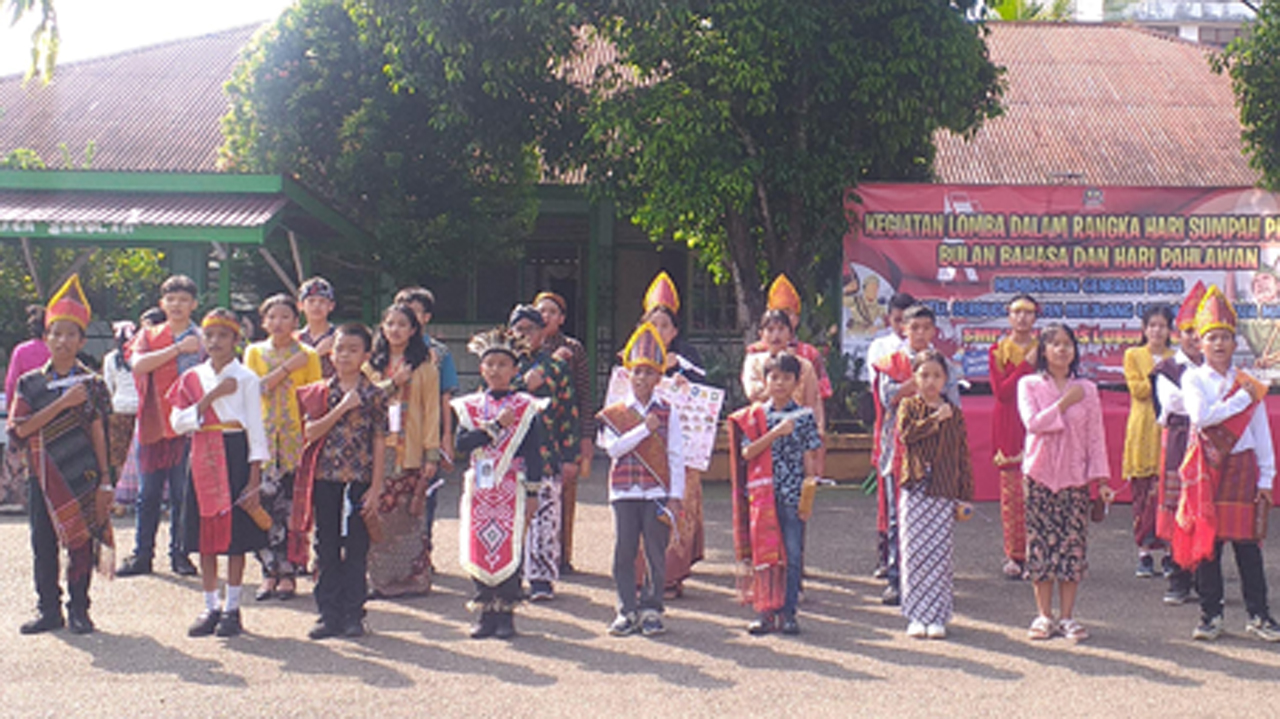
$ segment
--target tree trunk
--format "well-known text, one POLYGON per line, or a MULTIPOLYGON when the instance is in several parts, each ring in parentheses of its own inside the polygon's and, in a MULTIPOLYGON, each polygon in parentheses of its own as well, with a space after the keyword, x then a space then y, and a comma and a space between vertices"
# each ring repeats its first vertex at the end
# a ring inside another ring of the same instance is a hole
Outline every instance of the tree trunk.
POLYGON ((730 273, 733 280, 737 307, 737 322, 747 343, 754 341, 756 334, 756 325, 764 309, 764 294, 760 286, 758 270, 759 262, 759 252, 752 238, 749 224, 741 212, 731 208, 726 211, 726 240, 730 273))

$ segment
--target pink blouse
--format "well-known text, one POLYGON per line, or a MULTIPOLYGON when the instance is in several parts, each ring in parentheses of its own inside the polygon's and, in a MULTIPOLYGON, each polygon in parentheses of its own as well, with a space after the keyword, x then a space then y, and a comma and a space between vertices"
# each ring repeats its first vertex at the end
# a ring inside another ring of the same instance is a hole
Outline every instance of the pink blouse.
POLYGON ((11 404, 15 396, 15 391, 18 379, 24 374, 30 371, 44 366, 49 360, 51 355, 43 339, 30 339, 16 346, 11 353, 4 385, 6 403, 11 404))
POLYGON ((1072 378, 1060 392, 1052 379, 1040 372, 1021 378, 1017 388, 1018 409, 1027 431, 1022 468, 1024 474, 1053 491, 1084 485, 1093 478, 1110 478, 1101 405, 1096 387, 1092 382, 1072 378), (1058 410, 1057 401, 1070 386, 1078 386, 1084 391, 1084 399, 1063 411, 1058 410))

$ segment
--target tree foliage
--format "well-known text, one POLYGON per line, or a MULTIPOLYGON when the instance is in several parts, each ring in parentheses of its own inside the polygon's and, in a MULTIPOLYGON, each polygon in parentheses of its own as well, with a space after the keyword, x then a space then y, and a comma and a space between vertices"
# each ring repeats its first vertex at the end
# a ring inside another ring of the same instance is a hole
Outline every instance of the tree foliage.
POLYGON ((362 260, 404 282, 466 270, 474 264, 512 256, 537 217, 535 186, 540 176, 540 161, 554 164, 575 133, 563 123, 571 115, 573 88, 549 71, 556 56, 572 44, 572 32, 561 7, 532 0, 370 0, 344 3, 337 0, 302 0, 252 42, 228 86, 233 108, 224 122, 224 162, 230 170, 294 173, 376 234, 377 246, 358 249, 362 260))
POLYGON ((999 71, 989 60, 981 26, 964 20, 976 3, 941 0, 864 0, 855 4, 833 0, 697 0, 685 3, 641 3, 596 19, 601 36, 616 46, 621 62, 602 69, 592 89, 589 122, 588 176, 598 191, 613 195, 654 238, 672 237, 699 251, 710 267, 733 278, 742 326, 749 326, 763 306, 762 285, 769 273, 784 271, 818 289, 835 279, 846 222, 845 191, 865 180, 924 180, 930 177, 934 151, 931 134, 939 128, 970 134, 998 111, 999 71))
POLYGON ((1280 190, 1280 105, 1275 101, 1280 95, 1280 1, 1264 0, 1259 6, 1257 16, 1244 35, 1233 40, 1221 53, 1211 56, 1210 63, 1216 72, 1229 74, 1239 110, 1244 148, 1249 158, 1249 165, 1262 174, 1261 185, 1270 191, 1280 190))
POLYGON ((38 13, 39 17, 31 36, 31 62, 28 74, 33 75, 39 74, 46 80, 51 78, 57 58, 60 38, 55 5, 55 0, 3 0, 12 25, 16 25, 24 18, 38 13))
POLYGON ((1045 2, 1037 2, 1033 0, 999 0, 986 5, 993 19, 1008 21, 1067 21, 1071 19, 1072 4, 1071 0, 1049 0, 1045 2))

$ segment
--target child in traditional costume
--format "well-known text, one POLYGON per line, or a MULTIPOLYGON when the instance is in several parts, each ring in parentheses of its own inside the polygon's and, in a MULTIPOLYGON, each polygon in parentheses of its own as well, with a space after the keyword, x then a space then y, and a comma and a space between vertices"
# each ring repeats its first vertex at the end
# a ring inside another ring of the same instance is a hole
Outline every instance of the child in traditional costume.
MULTIPOLYGON (((660 272, 651 283, 643 301, 643 315, 639 323, 652 325, 662 341, 666 359, 663 374, 678 382, 706 383, 706 375, 700 354, 695 347, 686 340, 680 330, 679 314, 680 300, 676 286, 666 272, 660 272)), ((664 575, 664 596, 682 597, 684 580, 690 577, 692 566, 705 556, 705 535, 703 518, 701 473, 696 469, 685 466, 684 471, 684 491, 681 500, 682 511, 674 517, 673 535, 668 539, 664 575)), ((637 578, 648 578, 643 557, 638 556, 636 570, 637 578)))
POLYGON ((874 578, 881 579, 887 577, 889 562, 888 524, 889 513, 886 499, 890 493, 886 491, 885 478, 879 474, 884 407, 874 388, 878 386, 877 367, 881 360, 897 352, 904 346, 906 335, 905 311, 918 303, 909 293, 895 293, 890 299, 885 317, 886 331, 872 341, 867 350, 865 360, 875 413, 872 437, 872 466, 877 469, 877 562, 873 574, 874 578))
POLYGON ((1025 437, 1025 427, 1018 412, 1017 399, 1017 386, 1020 379, 1034 373, 1039 345, 1032 331, 1038 314, 1038 303, 1029 295, 1023 294, 1014 297, 1007 306, 1011 333, 990 347, 989 354, 989 375, 994 401, 992 424, 993 461, 1000 477, 1000 503, 1005 559, 1003 574, 1010 579, 1022 578, 1026 555, 1026 515, 1024 480, 1021 469, 1025 437))
POLYGON ((514 637, 513 611, 521 596, 521 567, 526 527, 526 503, 537 500, 538 489, 544 484, 543 424, 537 415, 551 402, 511 388, 519 369, 518 362, 527 349, 522 337, 500 327, 474 336, 467 348, 480 358, 480 372, 486 389, 455 399, 452 405, 460 421, 456 444, 459 456, 469 455, 469 468, 465 474, 459 512, 461 566, 472 577, 476 591, 469 606, 481 614, 470 633, 471 638, 514 637))
POLYGON ((800 496, 807 477, 816 477, 817 453, 822 441, 812 409, 801 406, 793 399, 801 368, 800 358, 782 352, 769 359, 765 366, 769 399, 735 412, 729 418, 735 552, 736 559, 745 570, 739 579, 739 592, 744 602, 750 602, 759 615, 747 628, 752 635, 765 634, 780 628, 783 633, 794 635, 800 632, 796 616, 802 569, 801 555, 805 519, 800 510, 800 496))
MULTIPOLYGON (((779 274, 770 285, 767 295, 767 310, 781 310, 787 314, 793 330, 798 330, 802 306, 802 300, 796 288, 785 274, 779 274)), ((814 368, 820 400, 826 400, 832 396, 833 390, 827 371, 825 358, 817 348, 793 336, 787 348, 794 354, 809 361, 814 368)), ((761 339, 747 347, 747 354, 768 351, 769 347, 765 341, 761 339)))
POLYGON ((314 521, 318 578, 314 593, 321 620, 308 632, 311 639, 319 640, 336 636, 359 637, 365 633, 363 618, 367 589, 366 576, 371 539, 370 523, 377 523, 378 501, 383 489, 387 423, 386 392, 371 381, 362 370, 370 356, 374 340, 365 326, 353 323, 340 326, 335 332, 331 359, 336 372, 332 378, 297 389, 298 401, 305 418, 307 443, 297 476, 294 509, 291 525, 290 559, 304 565, 307 554, 306 537, 314 521))
POLYGON ((289 295, 277 294, 266 299, 260 307, 259 314, 269 339, 249 345, 244 356, 244 365, 259 376, 262 393, 261 403, 270 456, 262 470, 260 502, 272 519, 267 546, 257 553, 264 579, 255 597, 260 601, 273 597, 283 600, 291 599, 296 591, 297 574, 306 570, 288 559, 288 529, 294 498, 295 473, 305 444, 304 429, 297 401, 297 389, 323 379, 320 357, 313 349, 294 337, 299 317, 296 302, 289 295))
MULTIPOLYGON (((881 449, 878 469, 886 495, 888 556, 885 588, 881 600, 884 605, 897 606, 901 600, 900 576, 901 572, 900 552, 898 483, 895 477, 901 463, 897 413, 901 402, 917 393, 912 364, 914 356, 931 348, 936 332, 935 314, 927 306, 916 304, 903 314, 906 325, 906 341, 900 350, 880 359, 875 368, 876 385, 875 390, 884 409, 880 439, 881 449)), ((959 370, 948 371, 945 392, 949 401, 957 407, 961 406, 958 388, 959 370)))
POLYGON ((298 291, 298 303, 306 320, 305 327, 297 333, 297 340, 315 350, 320 359, 322 374, 325 379, 333 377, 334 369, 330 359, 333 346, 336 327, 328 320, 336 305, 336 297, 332 286, 324 277, 315 276, 303 282, 298 291))
MULTIPOLYGON (((1187 370, 1202 364, 1203 356, 1194 324, 1195 313, 1206 290, 1204 283, 1198 281, 1180 307, 1174 324, 1178 332, 1179 350, 1173 357, 1166 358, 1157 364, 1151 376, 1155 391, 1153 399, 1158 421, 1163 428, 1161 443, 1160 477, 1157 492, 1156 535, 1167 543, 1172 541, 1181 491, 1180 468, 1185 456, 1190 432, 1190 420, 1187 415, 1181 388, 1182 378, 1187 370)), ((1193 573, 1171 561, 1165 576, 1170 582, 1162 600, 1169 605, 1180 605, 1190 600, 1194 585, 1193 573)))
POLYGON ((542 481, 526 540, 525 577, 529 582, 531 601, 546 601, 554 598, 554 582, 559 579, 562 469, 577 463, 580 449, 578 407, 569 366, 566 361, 553 355, 544 344, 545 324, 541 314, 531 305, 519 305, 513 311, 509 320, 509 328, 523 339, 529 349, 520 362, 520 373, 514 380, 514 388, 549 400, 547 408, 541 412, 544 428, 542 481))
POLYGON ((1110 477, 1100 399, 1095 384, 1077 377, 1080 356, 1074 333, 1065 325, 1053 324, 1041 331, 1036 373, 1020 379, 1018 387, 1018 407, 1028 435, 1022 467, 1027 481, 1027 522, 1028 542, 1026 574, 1033 584, 1038 615, 1027 632, 1031 640, 1044 640, 1060 635, 1077 642, 1090 636, 1074 615, 1075 600, 1087 566, 1087 532, 1091 507, 1089 484, 1097 486, 1100 499, 1109 504, 1115 497, 1108 483, 1110 477), (1053 593, 1055 581, 1059 588, 1061 616, 1056 622, 1053 615, 1053 593))
MULTIPOLYGON (((1139 578, 1150 578, 1156 573, 1152 552, 1165 549, 1165 543, 1156 535, 1156 512, 1160 449, 1160 434, 1153 398, 1153 389, 1150 378, 1156 364, 1174 355, 1169 345, 1170 328, 1173 322, 1172 310, 1163 305, 1151 305, 1142 314, 1145 345, 1126 349, 1124 356, 1124 373, 1130 396, 1130 408, 1126 429, 1122 476, 1130 484, 1134 542, 1138 548, 1138 565, 1134 575, 1139 578)), ((1172 559, 1166 554, 1162 563, 1162 571, 1171 572, 1172 559)))
MULTIPOLYGON (((766 310, 760 321, 760 338, 764 350, 746 355, 742 371, 742 384, 748 400, 752 402, 765 402, 769 397, 766 374, 764 368, 770 358, 784 352, 793 354, 794 326, 789 315, 784 310, 766 310)), ((797 355, 801 368, 795 396, 797 403, 812 410, 820 428, 824 425, 825 414, 818 378, 812 362, 797 355)))
POLYGON ((385 454, 385 476, 378 499, 378 518, 383 536, 369 550, 369 578, 372 594, 382 597, 425 594, 431 590, 432 566, 425 516, 428 493, 440 461, 440 385, 438 368, 433 362, 417 315, 408 304, 394 304, 384 312, 366 373, 388 393, 388 421, 384 446, 379 450, 385 454))
POLYGON ((91 571, 97 563, 109 573, 113 562, 110 511, 113 496, 110 488, 105 426, 110 410, 110 395, 102 379, 77 360, 90 319, 90 307, 82 291, 78 275, 73 274, 52 298, 46 312, 44 341, 52 356, 44 366, 19 376, 8 416, 8 431, 15 446, 27 450, 30 470, 29 510, 35 583, 38 599, 37 618, 20 626, 21 634, 33 634, 60 628, 69 620, 71 632, 86 635, 95 629, 88 612, 91 571), (58 579, 60 546, 67 550, 68 620, 64 620, 60 604, 61 590, 58 579))
POLYGON ((161 504, 167 486, 171 517, 169 551, 172 571, 182 576, 196 576, 197 570, 180 548, 183 531, 181 520, 189 458, 190 440, 171 426, 169 392, 180 375, 200 363, 205 357, 201 344, 200 329, 190 318, 197 305, 198 289, 194 281, 183 275, 173 275, 161 283, 159 307, 165 314, 165 322, 145 327, 135 335, 128 358, 132 367, 139 396, 138 435, 141 476, 136 508, 135 552, 121 564, 117 576, 151 574, 156 534, 161 514, 161 504))
POLYGON ((1267 600, 1267 585, 1260 542, 1264 537, 1276 468, 1273 442, 1265 404, 1267 386, 1231 364, 1236 347, 1236 312, 1218 287, 1210 286, 1196 311, 1195 324, 1206 363, 1183 373, 1182 395, 1192 429, 1182 469, 1182 489, 1173 539, 1174 556, 1178 565, 1195 571, 1201 606, 1201 621, 1192 634, 1195 640, 1214 640, 1222 633, 1224 596, 1221 560, 1224 542, 1232 542, 1248 615, 1245 631, 1267 642, 1280 641, 1280 625, 1270 615, 1267 600))
POLYGON ((188 636, 234 637, 242 632, 241 603, 246 554, 265 548, 271 520, 259 503, 261 465, 271 459, 263 424, 261 388, 258 377, 236 359, 235 352, 242 328, 231 311, 217 307, 205 316, 201 327, 209 360, 183 373, 170 388, 166 398, 172 409, 169 420, 174 431, 191 437, 193 462, 183 508, 184 550, 198 552, 205 608, 188 631, 188 636), (218 555, 227 556, 226 598, 220 608, 218 594, 218 555))
POLYGON ((654 326, 645 323, 635 331, 623 352, 623 362, 630 375, 630 396, 600 411, 599 444, 611 458, 609 477, 609 497, 614 516, 615 534, 613 573, 618 594, 618 615, 607 631, 613 636, 625 636, 639 631, 649 637, 666 631, 662 621, 668 535, 681 511, 681 498, 684 493, 683 441, 680 422, 670 405, 653 395, 667 362, 662 340, 654 326), (637 554, 642 537, 648 578, 638 583, 636 575, 637 554), (637 600, 637 586, 641 587, 637 600))
POLYGON ((914 379, 919 393, 900 402, 898 413, 898 433, 902 447, 900 469, 895 477, 902 491, 899 507, 901 533, 902 611, 909 622, 906 634, 914 638, 943 639, 953 611, 954 595, 952 557, 957 503, 972 500, 973 482, 966 427, 960 407, 950 403, 943 393, 952 370, 943 355, 933 350, 927 350, 913 357, 914 379))
POLYGON ((590 389, 591 370, 586 350, 580 341, 565 334, 563 325, 567 318, 568 302, 556 292, 545 291, 537 294, 532 304, 541 314, 546 325, 543 343, 551 354, 566 362, 570 368, 580 421, 579 460, 577 464, 563 466, 561 494, 561 549, 560 572, 572 571, 573 536, 578 482, 579 477, 590 476, 593 442, 596 436, 594 401, 590 389))

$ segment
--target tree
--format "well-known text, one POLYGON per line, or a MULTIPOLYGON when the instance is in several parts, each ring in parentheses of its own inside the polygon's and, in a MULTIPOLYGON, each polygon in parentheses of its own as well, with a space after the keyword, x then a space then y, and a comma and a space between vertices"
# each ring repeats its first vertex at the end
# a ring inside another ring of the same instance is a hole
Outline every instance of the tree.
POLYGON ((57 57, 60 39, 55 4, 55 0, 4 0, 11 19, 11 25, 15 25, 25 17, 39 10, 39 20, 31 34, 31 57, 30 74, 40 74, 46 79, 52 76, 57 57))
POLYGON ((233 108, 224 122, 226 167, 232 170, 293 173, 371 230, 378 240, 374 248, 328 248, 333 251, 358 252, 360 260, 404 283, 467 270, 476 264, 512 257, 536 220, 540 161, 552 166, 573 137, 571 112, 577 90, 549 71, 556 55, 572 45, 572 30, 562 8, 531 0, 372 0, 344 3, 337 0, 302 0, 252 43, 228 86, 233 108))
POLYGON ((1262 173, 1261 186, 1272 191, 1280 190, 1280 108, 1274 100, 1280 96, 1280 1, 1264 0, 1257 9, 1257 15, 1246 33, 1232 41, 1223 51, 1210 57, 1210 63, 1215 72, 1227 74, 1230 78, 1240 115, 1243 142, 1250 166, 1262 173))
POLYGON ((1000 0, 996 2, 989 2, 987 7, 994 19, 1006 21, 1067 21, 1071 19, 1072 4, 1070 0, 1052 0, 1047 3, 1030 0, 1000 0))
POLYGON ((601 38, 616 45, 620 61, 602 69, 590 93, 588 178, 598 192, 612 195, 653 238, 673 238, 697 250, 710 268, 733 281, 741 327, 751 327, 763 306, 763 284, 769 273, 783 271, 814 289, 837 281, 841 238, 849 227, 843 203, 848 189, 865 180, 928 179, 934 154, 931 133, 940 128, 970 134, 998 111, 999 70, 989 61, 981 24, 966 23, 965 13, 976 9, 976 0, 868 0, 852 3, 829 0, 696 0, 686 3, 647 4, 596 20, 601 38))

